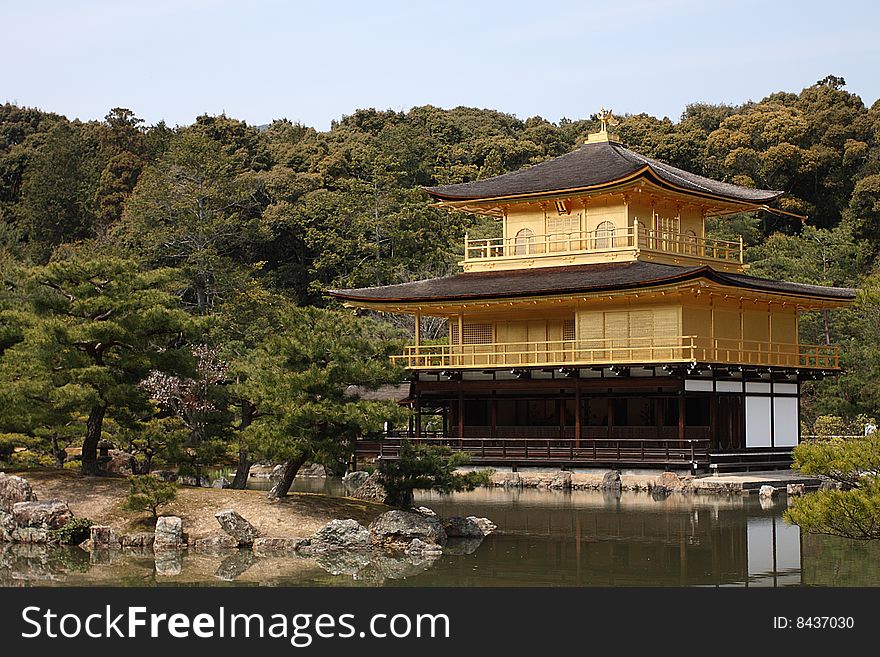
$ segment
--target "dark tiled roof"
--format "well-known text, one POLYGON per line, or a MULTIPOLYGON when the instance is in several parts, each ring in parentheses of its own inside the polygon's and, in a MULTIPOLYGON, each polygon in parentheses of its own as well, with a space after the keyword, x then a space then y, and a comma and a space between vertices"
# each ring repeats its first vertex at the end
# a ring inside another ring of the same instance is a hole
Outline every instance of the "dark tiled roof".
POLYGON ((747 203, 766 203, 780 196, 784 192, 749 188, 717 181, 682 170, 641 155, 614 142, 587 143, 568 154, 516 171, 478 181, 451 185, 425 188, 428 193, 440 200, 473 200, 546 193, 606 186, 633 176, 640 171, 662 185, 669 185, 692 192, 747 203))
POLYGON ((524 297, 543 295, 633 289, 643 287, 678 283, 700 278, 735 287, 815 298, 846 301, 854 299, 856 293, 852 289, 820 286, 768 280, 744 275, 719 272, 707 266, 683 267, 664 264, 635 261, 633 262, 593 264, 501 271, 466 272, 450 276, 388 286, 330 291, 335 296, 345 300, 370 303, 452 301, 478 299, 524 297))

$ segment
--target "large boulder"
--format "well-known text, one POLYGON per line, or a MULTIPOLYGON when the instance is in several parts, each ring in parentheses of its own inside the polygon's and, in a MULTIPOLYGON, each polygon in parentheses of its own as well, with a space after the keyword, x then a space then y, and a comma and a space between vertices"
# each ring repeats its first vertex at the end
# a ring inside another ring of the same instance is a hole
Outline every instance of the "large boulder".
POLYGON ((215 489, 226 489, 231 487, 231 483, 225 476, 221 476, 212 482, 211 487, 215 489))
POLYGON ((388 496, 386 491, 380 480, 380 476, 378 472, 374 472, 368 476, 366 480, 356 489, 352 493, 351 497, 362 500, 375 502, 384 503, 388 496))
POLYGON ((177 550, 185 546, 186 543, 183 531, 183 523, 181 517, 171 516, 163 516, 158 518, 155 529, 154 540, 153 546, 155 550, 177 550))
POLYGON ((32 528, 50 530, 59 529, 74 517, 66 501, 53 500, 44 502, 34 501, 16 502, 11 509, 16 525, 20 528, 28 527, 32 528))
POLYGON ((374 544, 389 547, 395 547, 403 549, 417 538, 426 543, 436 544, 441 546, 445 544, 447 536, 439 518, 426 517, 420 514, 399 510, 392 510, 381 515, 370 524, 369 528, 374 544))
POLYGON ((253 525, 234 510, 232 509, 225 509, 215 514, 215 517, 223 530, 237 541, 239 546, 248 546, 253 544, 254 540, 260 536, 259 532, 253 525))
POLYGON ((363 550, 371 548, 372 538, 369 530, 353 519, 339 520, 332 520, 314 534, 311 538, 302 540, 298 551, 308 554, 316 554, 329 551, 342 550, 363 550))
POLYGON ((4 511, 7 513, 12 513, 14 504, 21 502, 28 502, 37 501, 37 497, 34 492, 28 481, 21 477, 0 472, 0 511, 4 511))
POLYGON ((443 520, 442 525, 448 538, 482 538, 492 533, 497 527, 493 522, 486 518, 480 518, 473 516, 464 517, 460 516, 453 516, 443 520))

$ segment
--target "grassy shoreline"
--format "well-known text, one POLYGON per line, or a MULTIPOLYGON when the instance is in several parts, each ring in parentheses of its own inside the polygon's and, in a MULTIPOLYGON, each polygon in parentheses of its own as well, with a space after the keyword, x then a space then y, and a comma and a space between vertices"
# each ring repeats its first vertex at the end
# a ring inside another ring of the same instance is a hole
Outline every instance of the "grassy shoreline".
MULTIPOLYGON (((288 537, 303 537, 311 535, 330 520, 352 518, 365 525, 389 508, 384 505, 350 498, 341 498, 312 493, 292 493, 284 500, 269 502, 265 491, 203 488, 179 486, 176 501, 160 509, 160 515, 176 515, 181 517, 190 540, 224 534, 213 515, 222 509, 233 508, 248 520, 265 536, 288 537)), ((40 500, 56 499, 66 501, 76 517, 88 518, 98 524, 111 525, 119 534, 153 529, 148 513, 135 513, 122 508, 128 489, 127 478, 117 476, 89 477, 75 471, 49 469, 7 470, 6 473, 20 476, 28 480, 40 500)))

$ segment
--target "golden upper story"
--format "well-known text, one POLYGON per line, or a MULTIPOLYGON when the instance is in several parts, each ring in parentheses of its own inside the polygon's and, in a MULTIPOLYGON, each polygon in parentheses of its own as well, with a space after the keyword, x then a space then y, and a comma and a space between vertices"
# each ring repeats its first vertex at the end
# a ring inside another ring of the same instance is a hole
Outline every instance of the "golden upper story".
POLYGON ((839 368, 839 351, 836 346, 804 344, 799 340, 798 313, 847 305, 854 297, 854 290, 764 280, 745 275, 742 240, 726 241, 706 237, 705 218, 764 208, 782 192, 745 188, 704 178, 629 151, 602 131, 576 151, 526 169, 476 182, 427 188, 439 207, 494 217, 501 223, 499 237, 465 238, 462 274, 383 287, 333 291, 350 306, 415 315, 415 343, 397 358, 410 369, 428 370, 706 363, 727 365, 831 370, 839 368), (423 317, 445 318, 449 324, 443 344, 425 344, 420 333, 423 317))

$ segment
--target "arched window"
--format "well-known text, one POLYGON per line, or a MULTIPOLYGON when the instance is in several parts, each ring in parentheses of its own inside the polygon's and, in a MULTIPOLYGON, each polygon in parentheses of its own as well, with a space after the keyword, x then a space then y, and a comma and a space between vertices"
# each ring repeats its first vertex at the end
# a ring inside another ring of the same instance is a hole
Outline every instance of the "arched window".
POLYGON ((602 221, 597 227, 595 231, 595 239, 594 241, 596 249, 606 249, 614 247, 615 227, 614 222, 608 221, 602 221))
POLYGON ((516 233, 514 255, 522 255, 534 253, 534 233, 531 229, 523 228, 516 233))

